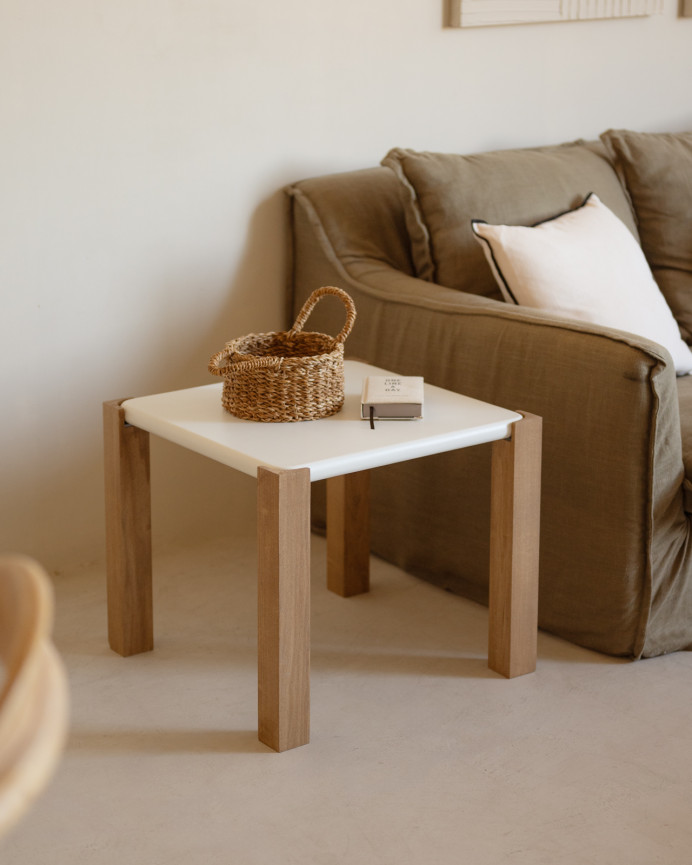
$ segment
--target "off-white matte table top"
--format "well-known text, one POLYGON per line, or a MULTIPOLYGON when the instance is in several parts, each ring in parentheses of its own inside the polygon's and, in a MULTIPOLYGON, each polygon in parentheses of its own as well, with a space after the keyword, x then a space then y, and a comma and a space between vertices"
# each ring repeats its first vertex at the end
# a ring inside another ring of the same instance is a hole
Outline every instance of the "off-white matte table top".
POLYGON ((408 421, 376 421, 373 431, 368 421, 360 419, 360 402, 363 378, 368 375, 392 375, 389 371, 354 361, 345 361, 345 402, 341 411, 333 416, 315 421, 292 423, 258 423, 236 418, 224 410, 221 403, 222 383, 125 400, 122 404, 127 422, 254 477, 259 466, 281 469, 309 468, 311 481, 319 480, 510 437, 512 423, 521 420, 520 414, 427 384, 425 390, 424 419, 408 421))
POLYGON ((541 431, 541 419, 526 413, 520 414, 426 384, 423 420, 375 422, 375 429, 359 416, 363 377, 393 373, 363 363, 345 362, 345 406, 333 417, 308 422, 262 423, 238 419, 222 409, 220 384, 104 403, 104 444, 106 475, 108 626, 110 648, 124 656, 153 649, 153 611, 149 437, 152 433, 257 478, 258 586, 258 733, 260 740, 278 752, 308 743, 310 726, 310 483, 326 479, 327 521, 327 586, 343 598, 369 591, 369 469, 492 441, 488 664, 507 678, 534 671, 536 662, 541 431))

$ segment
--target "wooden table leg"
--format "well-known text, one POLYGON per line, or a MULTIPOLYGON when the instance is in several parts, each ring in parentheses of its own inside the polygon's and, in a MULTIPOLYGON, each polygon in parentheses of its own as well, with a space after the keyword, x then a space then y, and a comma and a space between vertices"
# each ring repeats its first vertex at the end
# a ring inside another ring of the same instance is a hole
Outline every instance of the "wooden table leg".
POLYGON ((370 542, 369 496, 369 483, 370 473, 366 470, 327 479, 327 588, 344 598, 369 591, 370 542))
POLYGON ((258 688, 259 740, 275 750, 283 751, 309 743, 310 717, 310 469, 282 470, 258 467, 258 688))
POLYGON ((521 412, 524 418, 513 425, 511 438, 493 443, 492 459, 489 624, 489 668, 509 678, 532 672, 536 669, 541 466, 542 421, 540 417, 521 412))
POLYGON ((103 406, 106 513, 107 594, 109 644, 114 651, 125 656, 147 651, 153 648, 152 559, 151 542, 151 509, 149 443, 149 433, 125 423, 125 413, 120 401, 105 402, 103 406))

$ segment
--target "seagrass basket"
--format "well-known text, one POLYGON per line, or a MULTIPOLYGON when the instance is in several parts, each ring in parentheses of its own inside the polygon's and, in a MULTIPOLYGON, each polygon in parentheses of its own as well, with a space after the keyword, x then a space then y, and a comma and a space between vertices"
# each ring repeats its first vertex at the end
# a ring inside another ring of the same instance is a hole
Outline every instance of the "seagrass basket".
POLYGON ((351 331, 356 315, 354 302, 348 293, 337 287, 324 286, 315 290, 307 299, 289 331, 251 334, 229 341, 224 348, 209 360, 209 373, 223 377, 222 405, 229 413, 244 419, 266 422, 290 422, 317 419, 334 414, 340 410, 344 401, 344 372, 343 367, 344 343, 351 331), (324 295, 334 295, 342 301, 346 310, 346 321, 340 333, 334 337, 318 332, 304 332, 303 327, 316 304, 324 295))

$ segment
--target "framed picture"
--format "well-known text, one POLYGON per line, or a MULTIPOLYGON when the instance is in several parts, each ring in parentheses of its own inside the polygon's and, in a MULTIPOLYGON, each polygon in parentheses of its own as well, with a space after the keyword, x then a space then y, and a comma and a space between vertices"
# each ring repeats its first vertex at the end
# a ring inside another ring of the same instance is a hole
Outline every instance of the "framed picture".
MULTIPOLYGON (((643 16, 662 13, 664 0, 448 0, 448 27, 472 27, 577 20, 643 16)), ((692 0, 680 0, 687 11, 681 14, 692 14, 692 0)))

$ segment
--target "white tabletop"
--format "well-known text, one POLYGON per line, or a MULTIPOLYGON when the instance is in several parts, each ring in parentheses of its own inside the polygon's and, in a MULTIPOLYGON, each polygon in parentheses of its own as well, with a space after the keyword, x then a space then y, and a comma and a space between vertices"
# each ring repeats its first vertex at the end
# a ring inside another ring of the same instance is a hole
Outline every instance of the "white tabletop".
POLYGON ((238 419, 224 410, 221 403, 222 383, 125 400, 123 404, 126 422, 255 477, 259 465, 282 469, 309 468, 313 481, 506 438, 511 434, 511 424, 522 417, 517 413, 427 384, 425 388, 424 419, 408 421, 376 421, 374 431, 367 420, 360 420, 360 402, 363 378, 368 375, 386 375, 392 372, 355 361, 345 361, 345 405, 338 414, 320 420, 292 423, 264 423, 238 419))

